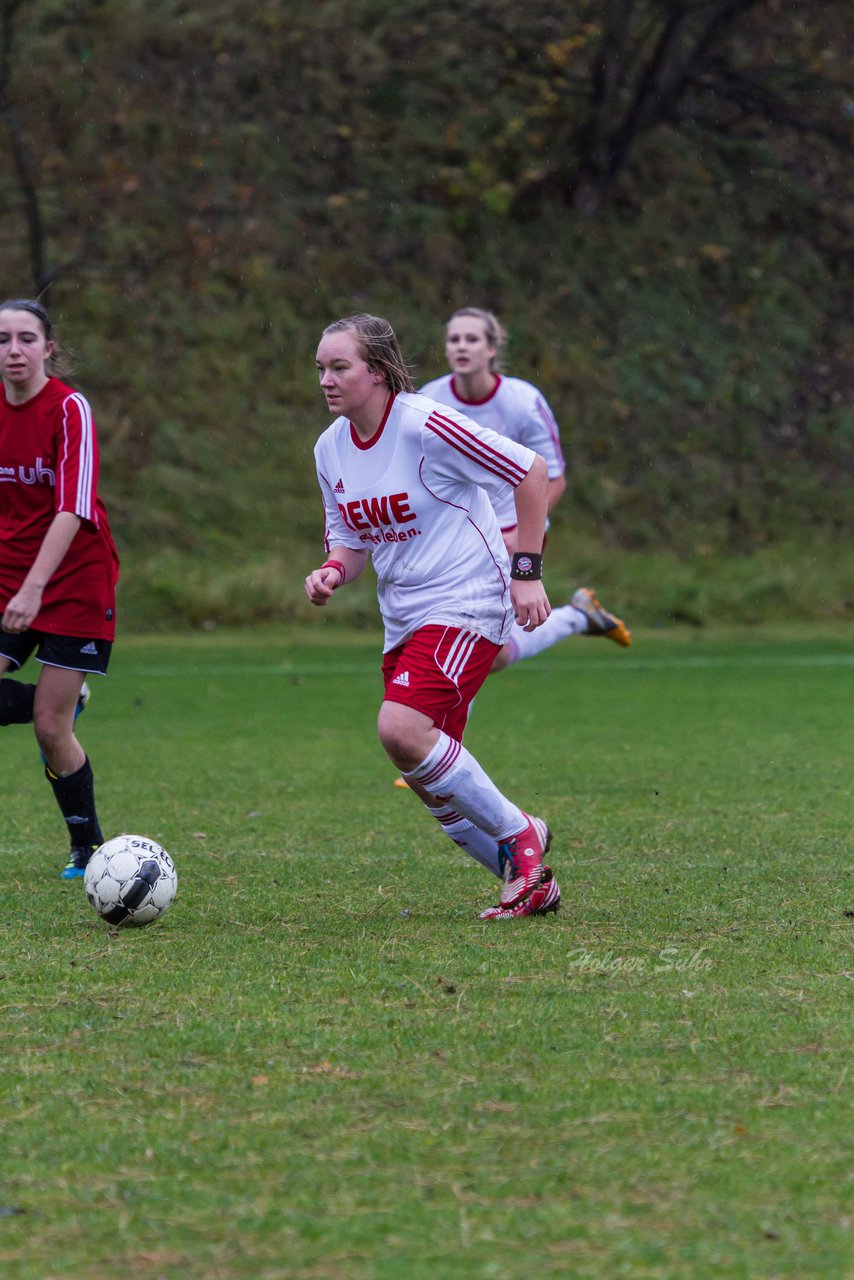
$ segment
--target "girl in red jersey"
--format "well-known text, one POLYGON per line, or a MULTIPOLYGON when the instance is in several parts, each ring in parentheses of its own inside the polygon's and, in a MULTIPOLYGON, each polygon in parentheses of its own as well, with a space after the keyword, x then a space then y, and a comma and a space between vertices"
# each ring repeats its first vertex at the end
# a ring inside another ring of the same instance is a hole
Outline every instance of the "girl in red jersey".
POLYGON ((379 739, 393 763, 451 839, 503 881, 499 903, 480 914, 491 921, 557 911, 561 890, 543 859, 551 838, 546 822, 523 811, 501 792, 461 742, 469 709, 515 619, 530 632, 547 620, 550 608, 540 577, 548 482, 545 461, 535 452, 415 392, 393 330, 383 318, 362 314, 344 318, 324 330, 316 357, 321 389, 336 419, 317 441, 315 456, 325 512, 327 560, 306 577, 306 594, 313 604, 324 607, 337 589, 356 578, 372 558, 386 637, 382 667, 385 691, 378 719, 379 739), (488 491, 507 484, 513 489, 520 547, 511 564, 488 491))
POLYGON ((0 674, 0 724, 32 723, 46 767, 45 771, 68 828, 71 845, 69 862, 61 874, 66 880, 82 876, 93 850, 104 841, 95 808, 92 768, 73 731, 76 717, 87 696, 86 674, 106 674, 115 628, 115 589, 118 573, 118 559, 103 505, 98 497, 98 450, 92 410, 84 396, 54 376, 59 350, 47 312, 39 302, 10 299, 0 304, 0 674), (6 677, 6 671, 19 669, 32 654, 43 665, 35 686, 6 677))

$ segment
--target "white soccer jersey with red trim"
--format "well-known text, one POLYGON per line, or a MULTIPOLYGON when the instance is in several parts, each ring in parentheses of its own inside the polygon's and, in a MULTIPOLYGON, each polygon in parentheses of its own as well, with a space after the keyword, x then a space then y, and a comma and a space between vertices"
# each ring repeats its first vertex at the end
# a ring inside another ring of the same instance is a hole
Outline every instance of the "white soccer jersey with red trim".
POLYGON ((391 402, 384 422, 371 440, 363 443, 345 418, 337 418, 318 440, 314 453, 325 509, 327 550, 337 545, 370 550, 377 575, 379 603, 385 627, 385 650, 396 647, 423 625, 434 624, 461 626, 503 645, 513 622, 509 593, 509 562, 492 505, 492 494, 500 487, 516 488, 534 464, 533 451, 467 419, 464 415, 418 394, 400 393, 391 402))
MULTIPOLYGON (((458 384, 450 373, 426 384, 421 390, 421 394, 455 409, 480 425, 488 428, 535 451, 546 460, 550 480, 565 473, 565 461, 561 447, 557 422, 548 404, 537 388, 522 379, 497 375, 498 381, 492 393, 483 400, 470 402, 460 398, 458 384)), ((495 500, 496 512, 502 529, 515 528, 516 520, 512 490, 504 485, 498 492, 495 500)))
POLYGON ((115 587, 118 571, 118 558, 109 528, 105 509, 98 496, 98 445, 91 409, 84 395, 51 377, 41 391, 23 404, 10 404, 0 384, 0 612, 21 586, 38 553, 53 518, 58 512, 71 512, 83 521, 67 552, 44 591, 41 610, 31 627, 54 634, 113 640, 115 628, 115 587))

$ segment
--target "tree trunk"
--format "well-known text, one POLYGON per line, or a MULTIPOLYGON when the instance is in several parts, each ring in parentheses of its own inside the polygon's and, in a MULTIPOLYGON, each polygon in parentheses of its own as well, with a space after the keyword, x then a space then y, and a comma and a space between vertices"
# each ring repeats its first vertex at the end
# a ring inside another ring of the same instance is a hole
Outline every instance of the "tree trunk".
POLYGON ((0 11, 0 116, 5 127, 23 200, 28 233, 29 253, 32 277, 36 294, 45 297, 54 276, 45 267, 45 236, 35 167, 16 114, 9 97, 9 85, 13 55, 14 18, 22 0, 2 0, 0 11))

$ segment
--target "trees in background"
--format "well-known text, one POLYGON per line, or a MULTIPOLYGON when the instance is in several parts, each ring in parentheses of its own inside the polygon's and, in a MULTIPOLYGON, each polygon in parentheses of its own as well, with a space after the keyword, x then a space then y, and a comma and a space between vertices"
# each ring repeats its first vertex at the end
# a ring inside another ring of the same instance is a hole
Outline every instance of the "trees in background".
POLYGON ((282 449, 280 424, 314 408, 311 356, 317 329, 333 315, 364 306, 392 314, 421 373, 439 371, 438 326, 448 307, 472 301, 499 309, 511 326, 513 368, 544 383, 570 435, 576 510, 586 509, 626 546, 668 541, 677 527, 741 545, 776 535, 793 518, 817 522, 836 519, 822 496, 839 483, 851 450, 850 253, 854 219, 849 0, 581 0, 569 7, 542 0, 470 0, 456 7, 420 0, 308 0, 0 0, 0 106, 6 162, 0 169, 0 220, 8 291, 42 289, 53 278, 52 304, 70 303, 87 334, 89 365, 127 501, 127 528, 133 527, 140 488, 157 495, 153 537, 187 538, 186 479, 215 494, 224 467, 242 473, 256 454, 282 449))
POLYGON ((191 8, 174 0, 128 5, 125 0, 0 0, 0 106, 10 161, 2 186, 28 242, 32 270, 42 286, 46 235, 59 262, 90 253, 84 227, 117 210, 171 202, 187 254, 199 261, 248 209, 306 219, 345 207, 357 223, 359 207, 369 201, 386 226, 405 224, 407 209, 430 206, 461 229, 480 215, 534 217, 553 200, 594 218, 608 200, 640 201, 660 177, 647 146, 657 133, 674 152, 669 178, 675 188, 690 179, 680 155, 713 165, 742 185, 770 165, 816 199, 819 212, 832 198, 844 228, 851 230, 854 75, 849 68, 850 6, 847 1, 721 0, 582 0, 561 12, 545 0, 471 0, 464 6, 436 5, 425 0, 221 2, 191 8))
POLYGON ((18 52, 15 41, 15 20, 24 0, 0 0, 0 113, 11 163, 10 171, 14 176, 18 187, 33 284, 37 293, 43 294, 50 282, 45 263, 45 237, 37 172, 11 92, 12 75, 18 61, 18 52))

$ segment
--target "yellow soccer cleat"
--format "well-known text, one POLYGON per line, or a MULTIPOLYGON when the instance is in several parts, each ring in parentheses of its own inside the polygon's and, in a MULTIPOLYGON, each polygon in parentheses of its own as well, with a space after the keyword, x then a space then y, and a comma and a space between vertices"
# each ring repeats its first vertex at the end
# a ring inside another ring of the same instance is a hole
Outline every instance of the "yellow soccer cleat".
POLYGON ((631 633, 622 620, 605 610, 593 591, 588 588, 580 588, 572 595, 571 604, 588 618, 589 626, 588 634, 594 636, 602 636, 611 640, 623 647, 628 647, 632 644, 631 633))

